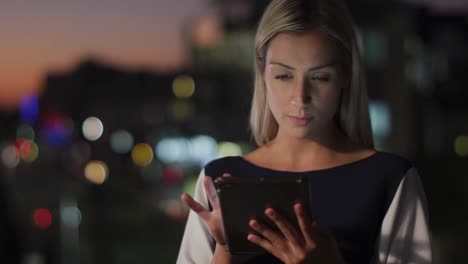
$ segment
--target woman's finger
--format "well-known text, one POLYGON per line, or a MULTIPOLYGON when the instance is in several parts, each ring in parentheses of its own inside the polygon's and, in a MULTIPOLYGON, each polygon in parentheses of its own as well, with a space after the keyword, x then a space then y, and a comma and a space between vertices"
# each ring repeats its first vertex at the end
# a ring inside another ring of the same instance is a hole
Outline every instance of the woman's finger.
POLYGON ((304 238, 307 243, 315 245, 315 241, 314 241, 312 233, 313 233, 312 228, 314 227, 314 223, 311 224, 311 222, 309 218, 304 209, 303 205, 299 203, 294 204, 294 209, 300 229, 304 238))
POLYGON ((295 227, 288 220, 271 208, 266 208, 265 213, 276 225, 284 236, 293 246, 300 247, 303 243, 304 242, 303 238, 299 234, 295 227))
POLYGON ((285 240, 285 237, 281 234, 261 224, 256 220, 252 220, 248 223, 253 229, 259 233, 265 238, 270 241, 273 245, 280 247, 284 244, 285 240))
POLYGON ((212 206, 214 210, 218 210, 220 208, 220 204, 216 189, 213 182, 211 177, 209 176, 205 176, 204 182, 204 186, 208 197, 208 199, 212 206))
POLYGON ((184 192, 181 196, 182 201, 192 210, 200 216, 203 220, 207 221, 210 213, 209 210, 196 201, 189 195, 185 193, 184 192))
POLYGON ((269 240, 265 239, 253 234, 249 234, 247 237, 248 240, 257 245, 263 248, 270 253, 278 258, 280 257, 276 254, 278 253, 274 246, 269 240))

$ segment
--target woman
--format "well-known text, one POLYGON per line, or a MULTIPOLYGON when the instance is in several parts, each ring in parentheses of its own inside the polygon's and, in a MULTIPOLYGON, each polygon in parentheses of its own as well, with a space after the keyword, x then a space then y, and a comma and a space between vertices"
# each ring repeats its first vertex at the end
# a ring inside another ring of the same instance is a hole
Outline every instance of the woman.
POLYGON ((259 148, 241 157, 227 157, 210 162, 201 173, 197 182, 194 199, 184 193, 181 198, 191 208, 177 263, 428 263, 432 262, 425 195, 417 172, 409 161, 399 156, 374 150, 369 118, 367 96, 362 77, 361 61, 356 34, 350 15, 344 5, 336 0, 273 0, 266 9, 258 27, 256 38, 255 84, 250 121, 252 132, 259 148), (251 234, 245 238, 265 249, 269 254, 247 257, 234 256, 229 253, 224 234, 218 199, 213 184, 213 179, 230 175, 235 176, 256 175, 271 176, 275 175, 308 176, 311 193, 311 210, 318 218, 308 219, 301 204, 293 205, 300 228, 296 228, 270 207, 264 212, 278 227, 279 231, 274 231, 252 219, 248 224, 265 238, 251 234))

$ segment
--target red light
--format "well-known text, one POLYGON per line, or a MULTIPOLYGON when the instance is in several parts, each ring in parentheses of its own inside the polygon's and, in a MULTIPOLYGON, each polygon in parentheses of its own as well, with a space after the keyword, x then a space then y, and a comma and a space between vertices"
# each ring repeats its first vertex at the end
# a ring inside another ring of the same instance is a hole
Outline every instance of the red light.
POLYGON ((37 228, 38 227, 40 229, 46 229, 50 227, 52 223, 52 216, 49 210, 44 208, 39 208, 34 211, 34 222, 37 228))
POLYGON ((20 153, 22 157, 26 157, 30 154, 31 150, 31 145, 29 141, 25 140, 21 142, 19 149, 20 153))
POLYGON ((20 154, 23 157, 28 156, 30 152, 31 148, 31 143, 27 140, 23 138, 17 138, 14 143, 16 149, 20 154))
POLYGON ((166 183, 167 184, 171 185, 176 184, 181 182, 183 178, 183 172, 181 168, 174 166, 169 166, 165 168, 163 172, 163 178, 166 183))

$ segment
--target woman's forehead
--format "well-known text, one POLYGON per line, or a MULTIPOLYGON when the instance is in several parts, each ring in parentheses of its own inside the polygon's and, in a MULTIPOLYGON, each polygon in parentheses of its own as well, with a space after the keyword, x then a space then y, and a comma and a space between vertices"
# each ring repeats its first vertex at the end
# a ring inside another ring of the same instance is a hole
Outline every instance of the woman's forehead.
POLYGON ((334 51, 330 42, 324 34, 317 30, 309 31, 302 33, 279 33, 271 40, 267 50, 266 59, 267 63, 273 62, 280 63, 294 67, 313 67, 321 65, 330 64, 336 62, 334 51))

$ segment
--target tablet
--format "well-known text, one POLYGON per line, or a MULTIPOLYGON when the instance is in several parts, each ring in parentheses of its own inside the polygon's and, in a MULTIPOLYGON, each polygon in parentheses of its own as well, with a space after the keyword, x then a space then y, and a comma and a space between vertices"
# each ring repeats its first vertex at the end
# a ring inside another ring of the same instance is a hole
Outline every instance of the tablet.
POLYGON ((253 176, 247 176, 243 177, 220 177, 215 180, 215 185, 218 193, 228 247, 231 254, 256 254, 266 252, 263 248, 247 240, 247 234, 252 233, 262 236, 258 232, 254 231, 248 224, 253 217, 262 223, 273 229, 277 229, 276 225, 264 214, 266 208, 271 207, 286 218, 299 230, 299 226, 297 220, 293 207, 296 201, 300 201, 311 217, 310 206, 310 197, 307 177, 281 176, 269 176, 265 177, 253 176))

